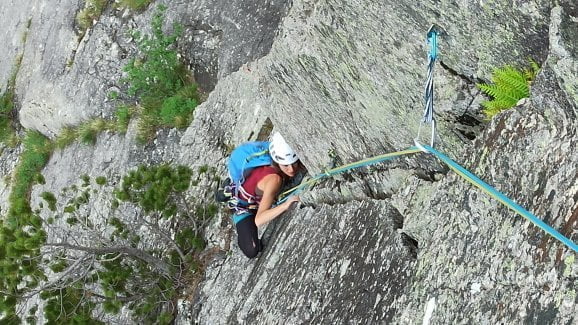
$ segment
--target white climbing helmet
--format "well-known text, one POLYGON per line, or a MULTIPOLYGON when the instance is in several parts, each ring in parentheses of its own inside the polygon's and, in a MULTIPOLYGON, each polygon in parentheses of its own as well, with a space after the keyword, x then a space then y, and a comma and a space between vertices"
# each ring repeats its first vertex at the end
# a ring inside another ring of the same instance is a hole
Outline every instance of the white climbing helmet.
POLYGON ((275 132, 271 138, 269 146, 269 152, 273 160, 277 163, 283 165, 290 165, 294 163, 299 160, 296 154, 286 142, 279 132, 275 132))

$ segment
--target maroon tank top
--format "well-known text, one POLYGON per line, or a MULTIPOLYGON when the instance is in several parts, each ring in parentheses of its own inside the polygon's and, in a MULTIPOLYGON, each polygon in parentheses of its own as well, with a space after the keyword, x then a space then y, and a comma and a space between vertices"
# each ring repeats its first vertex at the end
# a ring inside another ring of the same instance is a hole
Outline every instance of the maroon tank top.
POLYGON ((260 202, 262 196, 257 196, 256 191, 257 187, 257 183, 267 176, 271 174, 278 174, 278 171, 274 167, 268 166, 264 166, 262 167, 258 167, 253 170, 242 185, 242 187, 245 192, 241 191, 242 198, 248 201, 251 201, 251 199, 255 202, 260 202), (253 198, 248 197, 246 194, 253 197, 253 198))

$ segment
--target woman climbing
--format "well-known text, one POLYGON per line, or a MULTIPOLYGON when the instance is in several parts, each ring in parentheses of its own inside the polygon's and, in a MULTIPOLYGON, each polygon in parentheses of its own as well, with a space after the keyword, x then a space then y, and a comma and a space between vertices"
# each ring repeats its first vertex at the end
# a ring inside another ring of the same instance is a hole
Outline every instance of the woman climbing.
POLYGON ((284 183, 295 176, 300 171, 300 163, 298 157, 280 134, 275 132, 269 144, 269 154, 272 160, 271 164, 254 168, 244 180, 238 192, 238 199, 249 203, 253 207, 237 210, 233 217, 238 236, 238 244, 243 253, 250 258, 254 258, 264 248, 258 236, 258 227, 265 224, 274 219, 290 208, 291 204, 300 200, 298 196, 291 196, 284 203, 274 206, 277 197, 284 183))

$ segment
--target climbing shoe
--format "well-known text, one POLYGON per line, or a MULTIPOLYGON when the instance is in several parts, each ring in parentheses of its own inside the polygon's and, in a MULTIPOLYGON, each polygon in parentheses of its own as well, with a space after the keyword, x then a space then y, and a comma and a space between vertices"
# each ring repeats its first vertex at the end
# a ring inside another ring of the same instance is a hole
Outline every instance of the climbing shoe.
POLYGON ((230 200, 232 196, 231 186, 231 182, 230 178, 228 178, 223 181, 219 187, 215 192, 215 201, 220 202, 226 202, 230 200))

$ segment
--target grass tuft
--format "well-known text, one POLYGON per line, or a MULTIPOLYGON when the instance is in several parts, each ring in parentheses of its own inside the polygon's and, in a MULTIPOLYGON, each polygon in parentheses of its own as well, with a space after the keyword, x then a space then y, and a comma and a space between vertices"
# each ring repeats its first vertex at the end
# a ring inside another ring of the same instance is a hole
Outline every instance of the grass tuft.
POLYGON ((79 140, 83 143, 91 145, 95 145, 97 138, 97 130, 93 129, 90 122, 85 122, 78 127, 78 132, 77 130, 79 140))

